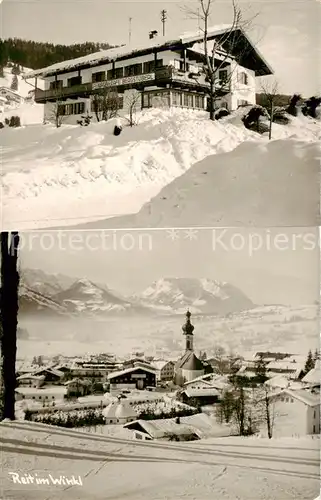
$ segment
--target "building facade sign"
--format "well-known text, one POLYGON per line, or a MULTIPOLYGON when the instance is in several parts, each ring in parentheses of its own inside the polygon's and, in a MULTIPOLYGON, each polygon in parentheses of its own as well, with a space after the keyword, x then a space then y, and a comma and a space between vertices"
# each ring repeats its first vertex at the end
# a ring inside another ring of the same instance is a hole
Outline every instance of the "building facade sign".
POLYGON ((146 374, 133 374, 132 373, 131 378, 135 379, 139 379, 146 378, 146 374))
POLYGON ((96 82, 92 84, 92 89, 95 90, 100 88, 109 87, 119 86, 123 85, 127 85, 144 82, 147 81, 151 81, 155 80, 155 73, 148 73, 150 74, 139 75, 127 77, 116 79, 99 82, 96 82))

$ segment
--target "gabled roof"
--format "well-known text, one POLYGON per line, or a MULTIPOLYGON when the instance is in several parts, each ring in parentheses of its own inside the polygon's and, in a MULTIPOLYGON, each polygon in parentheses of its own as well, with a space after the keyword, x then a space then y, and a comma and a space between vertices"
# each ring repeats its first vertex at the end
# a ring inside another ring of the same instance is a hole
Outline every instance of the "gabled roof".
POLYGON ((17 376, 17 381, 28 379, 40 380, 44 380, 45 378, 45 376, 43 375, 35 375, 31 373, 27 373, 27 374, 22 375, 18 377, 17 376))
POLYGON ((187 397, 198 397, 217 396, 217 398, 220 394, 219 392, 216 388, 212 387, 205 387, 207 388, 197 389, 187 389, 183 392, 185 393, 187 397))
POLYGON ((285 389, 281 391, 279 391, 276 393, 272 393, 268 396, 271 398, 278 396, 283 395, 289 396, 300 401, 306 405, 312 407, 320 405, 320 395, 317 395, 312 393, 307 390, 301 389, 303 390, 295 390, 285 389))
POLYGON ((146 371, 150 373, 155 374, 157 370, 156 369, 156 368, 139 365, 138 366, 132 367, 119 371, 112 372, 107 376, 108 380, 124 375, 131 372, 139 370, 146 371))
POLYGON ((308 383, 311 384, 319 384, 320 386, 320 377, 321 373, 320 368, 320 362, 315 364, 317 365, 311 370, 302 378, 302 382, 308 383))
MULTIPOLYGON (((183 33, 175 38, 169 37, 157 37, 153 39, 146 40, 145 44, 135 45, 129 44, 114 48, 101 51, 81 57, 54 64, 45 68, 29 72, 23 76, 24 79, 33 78, 36 76, 44 76, 87 66, 92 66, 104 63, 108 63, 130 55, 137 55, 140 53, 151 53, 157 49, 159 50, 179 46, 191 46, 196 43, 200 43, 204 37, 204 33, 200 30, 195 32, 183 33)), ((274 73, 273 71, 243 30, 239 29, 233 31, 239 31, 238 38, 239 42, 245 46, 252 59, 252 63, 256 66, 258 74, 266 75, 274 73)), ((232 28, 231 25, 221 25, 208 28, 208 40, 221 37, 232 28)), ((231 50, 233 56, 233 49, 231 50)))
POLYGON ((189 370, 194 371, 198 370, 200 371, 204 369, 203 364, 197 357, 193 351, 187 351, 178 362, 177 368, 179 368, 183 370, 189 370))

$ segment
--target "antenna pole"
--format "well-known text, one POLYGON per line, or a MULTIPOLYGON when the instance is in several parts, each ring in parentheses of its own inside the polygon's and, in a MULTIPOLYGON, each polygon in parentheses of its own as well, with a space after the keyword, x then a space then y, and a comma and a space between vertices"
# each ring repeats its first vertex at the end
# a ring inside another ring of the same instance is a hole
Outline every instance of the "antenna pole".
POLYGON ((131 43, 132 31, 132 17, 130 17, 129 20, 129 44, 131 43))
POLYGON ((163 36, 165 36, 165 29, 167 18, 167 12, 166 10, 162 10, 161 13, 161 21, 163 25, 163 36))

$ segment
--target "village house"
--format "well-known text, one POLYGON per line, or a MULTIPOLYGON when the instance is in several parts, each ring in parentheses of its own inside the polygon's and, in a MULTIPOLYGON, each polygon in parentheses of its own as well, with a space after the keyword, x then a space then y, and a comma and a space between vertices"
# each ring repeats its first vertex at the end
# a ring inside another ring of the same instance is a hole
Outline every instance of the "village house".
POLYGON ((44 383, 47 384, 60 384, 64 374, 63 372, 53 368, 40 368, 33 371, 32 375, 40 376, 44 376, 44 383))
POLYGON ((230 430, 218 425, 215 419, 203 413, 199 413, 194 415, 165 419, 146 420, 140 419, 124 425, 123 427, 132 431, 134 439, 145 440, 186 441, 196 440, 212 436, 226 436, 230 435, 230 430))
POLYGON ((152 367, 139 366, 135 366, 119 371, 113 372, 108 375, 108 380, 110 392, 118 392, 123 389, 127 389, 131 390, 136 389, 142 390, 148 387, 156 387, 156 369, 152 367))
POLYGON ((157 381, 171 381, 174 379, 175 371, 175 363, 172 361, 160 360, 152 362, 154 367, 155 367, 157 371, 156 373, 157 381))
MULTIPOLYGON (((279 437, 296 435, 299 436, 320 433, 320 396, 304 389, 296 390, 285 389, 269 395, 270 405, 270 412, 273 423, 273 437, 279 437)), ((262 432, 265 432, 265 428, 262 427, 262 432)))
POLYGON ((31 400, 35 402, 41 402, 50 403, 63 400, 67 394, 67 390, 65 386, 47 387, 45 386, 40 388, 18 387, 15 391, 15 397, 16 401, 27 400, 31 400))
POLYGON ((89 390, 89 382, 76 378, 66 382, 64 385, 67 389, 67 396, 70 397, 76 397, 80 396, 80 397, 85 395, 88 394, 89 390))
MULTIPOLYGON (((102 94, 108 93, 107 100, 113 106, 116 98, 120 114, 127 112, 127 101, 133 98, 133 91, 139 92, 139 98, 135 104, 135 108, 142 109, 153 107, 181 107, 193 109, 206 110, 209 91, 209 82, 204 71, 205 54, 202 42, 204 34, 199 32, 181 34, 175 38, 161 37, 150 39, 146 38, 146 42, 139 46, 126 45, 102 51, 82 57, 54 64, 48 67, 30 72, 23 77, 27 80, 35 77, 35 101, 44 105, 45 120, 53 120, 58 104, 60 115, 64 116, 64 123, 76 124, 82 116, 88 113, 95 119, 95 109, 102 94), (44 90, 40 89, 37 81, 44 78, 44 90)), ((240 27, 234 30, 233 35, 236 42, 232 44, 226 42, 226 33, 231 30, 231 26, 214 26, 208 30, 208 39, 210 44, 216 42, 221 46, 216 52, 215 63, 217 67, 221 66, 217 79, 215 91, 218 106, 224 106, 233 111, 243 104, 256 104, 255 85, 255 79, 260 76, 271 75, 273 71, 245 32, 240 27)))
POLYGON ((181 393, 180 398, 183 403, 191 406, 200 407, 214 404, 218 402, 221 394, 218 390, 213 387, 205 387, 201 389, 191 389, 193 388, 186 389, 181 393))
POLYGON ((27 387, 38 388, 45 384, 45 375, 40 375, 26 374, 20 376, 16 378, 19 387, 27 387))

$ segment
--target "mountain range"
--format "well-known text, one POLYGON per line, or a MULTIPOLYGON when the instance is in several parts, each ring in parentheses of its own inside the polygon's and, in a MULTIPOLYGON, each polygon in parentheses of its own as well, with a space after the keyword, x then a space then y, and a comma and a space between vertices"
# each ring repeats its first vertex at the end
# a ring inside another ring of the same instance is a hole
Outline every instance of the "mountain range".
POLYGON ((21 283, 19 297, 19 314, 24 315, 48 315, 52 316, 73 315, 127 315, 182 314, 189 308, 193 314, 214 314, 218 316, 251 309, 256 306, 240 289, 228 283, 224 283, 205 278, 162 278, 154 282, 143 291, 126 297, 110 289, 105 285, 96 283, 86 278, 76 279, 60 274, 52 275, 36 269, 26 269, 21 272, 21 283))

